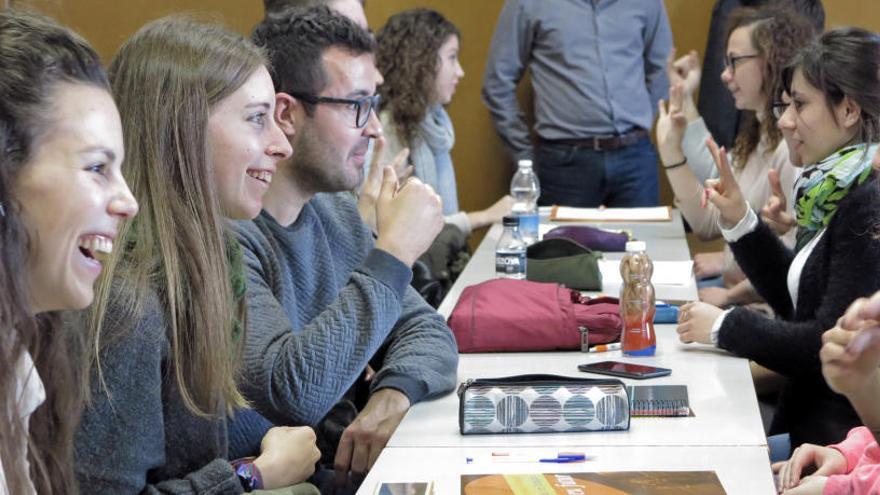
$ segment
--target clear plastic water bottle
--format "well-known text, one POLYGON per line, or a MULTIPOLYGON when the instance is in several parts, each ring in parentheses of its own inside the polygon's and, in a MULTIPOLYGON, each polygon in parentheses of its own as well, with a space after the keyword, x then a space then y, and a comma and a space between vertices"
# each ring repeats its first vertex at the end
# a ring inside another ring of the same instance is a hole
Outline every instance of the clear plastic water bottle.
POLYGON ((625 355, 634 356, 651 356, 655 354, 656 348, 656 337, 653 324, 655 309, 655 294, 651 280, 653 265, 646 252, 646 243, 641 241, 631 241, 626 243, 626 253, 620 264, 620 270, 622 281, 620 300, 620 309, 623 326, 621 337, 622 351, 625 355))
POLYGON ((511 213, 520 218, 520 230, 524 242, 528 245, 538 241, 539 233, 539 217, 537 203, 540 193, 540 187, 538 179, 533 170, 531 160, 519 160, 518 169, 511 181, 510 193, 514 201, 511 213))
POLYGON ((503 223, 504 230, 497 244, 496 249, 495 268, 497 277, 501 278, 524 279, 526 276, 526 245, 521 236, 519 230, 519 218, 514 216, 504 216, 503 223))

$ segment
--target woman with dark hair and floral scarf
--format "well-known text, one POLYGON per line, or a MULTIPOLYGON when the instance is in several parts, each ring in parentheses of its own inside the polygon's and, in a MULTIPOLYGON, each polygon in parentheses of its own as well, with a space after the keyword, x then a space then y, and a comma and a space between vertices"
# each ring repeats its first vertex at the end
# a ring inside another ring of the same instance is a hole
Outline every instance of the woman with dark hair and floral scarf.
POLYGON ((751 360, 787 378, 770 434, 790 432, 792 448, 807 442, 825 445, 839 440, 861 421, 846 398, 833 392, 823 380, 819 356, 822 332, 834 326, 849 304, 880 289, 880 243, 877 208, 880 203, 880 186, 871 165, 880 132, 880 36, 861 29, 847 28, 829 31, 803 49, 785 72, 785 92, 773 108, 793 162, 805 163, 804 172, 795 185, 796 249, 787 249, 749 207, 733 177, 725 153, 710 142, 721 178, 707 182, 706 196, 721 212, 720 225, 738 263, 778 316, 775 320, 741 307, 726 311, 704 303, 691 303, 682 307, 678 329, 681 341, 709 343, 751 360))

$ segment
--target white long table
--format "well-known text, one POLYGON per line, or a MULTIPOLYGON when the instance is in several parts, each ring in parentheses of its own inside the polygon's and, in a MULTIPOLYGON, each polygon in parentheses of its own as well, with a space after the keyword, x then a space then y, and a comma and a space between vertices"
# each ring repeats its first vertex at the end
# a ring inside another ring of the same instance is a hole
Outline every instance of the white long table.
MULTIPOLYGON (((590 354, 575 352, 461 354, 458 372, 459 382, 470 378, 493 377, 531 373, 549 373, 573 376, 591 376, 578 371, 575 365, 589 361, 620 360, 666 367, 674 370, 670 376, 650 380, 648 384, 687 384, 694 416, 681 418, 632 418, 630 431, 556 434, 460 435, 458 427, 458 396, 453 394, 414 405, 395 432, 361 489, 360 493, 372 493, 378 481, 413 481, 431 479, 439 482, 439 493, 459 494, 458 475, 466 473, 505 472, 691 470, 715 470, 730 494, 775 493, 768 460, 766 442, 747 360, 735 357, 708 346, 680 344, 673 325, 657 325, 658 350, 655 356, 646 358, 624 358, 619 351, 590 354), (577 465, 507 464, 463 463, 466 457, 481 458, 494 450, 548 453, 554 449, 584 450, 597 455, 596 460, 577 465)), ((674 210, 672 223, 607 224, 602 227, 631 229, 635 237, 647 241, 648 253, 654 261, 680 261, 690 259, 679 212, 674 210)), ((439 309, 447 317, 465 287, 494 277, 494 247, 502 229, 497 224, 489 232, 439 309)), ((659 299, 697 299, 696 283, 685 286, 656 288, 659 299)), ((622 253, 607 253, 607 259, 619 259, 622 253)), ((639 384, 636 380, 625 380, 629 384, 639 384)))
MULTIPOLYGON (((556 473, 617 471, 715 471, 727 494, 775 494, 772 476, 768 466, 766 449, 759 447, 648 447, 635 449, 618 447, 572 446, 564 450, 580 451, 590 456, 590 460, 578 464, 495 463, 490 460, 493 449, 460 447, 456 448, 386 448, 364 481, 360 493, 373 494, 379 481, 395 482, 434 481, 436 495, 455 495, 460 493, 460 475, 465 474, 556 473)), ((540 448, 506 448, 505 452, 515 456, 554 457, 560 449, 544 447, 540 448)))
MULTIPOLYGON (((388 445, 392 447, 483 447, 565 445, 643 446, 647 445, 680 446, 694 445, 711 446, 765 446, 766 442, 747 360, 732 357, 707 346, 689 346, 679 343, 673 325, 657 326, 658 352, 653 358, 627 358, 619 351, 589 354, 570 352, 466 354, 460 356, 458 380, 532 373, 548 373, 572 376, 595 377, 578 371, 577 364, 611 359, 666 367, 674 370, 670 376, 651 379, 648 384, 687 384, 694 416, 678 418, 632 418, 630 431, 612 431, 566 434, 459 435, 458 427, 458 395, 452 394, 415 405, 398 428, 388 445)), ((639 380, 623 379, 628 384, 640 384, 639 380)))

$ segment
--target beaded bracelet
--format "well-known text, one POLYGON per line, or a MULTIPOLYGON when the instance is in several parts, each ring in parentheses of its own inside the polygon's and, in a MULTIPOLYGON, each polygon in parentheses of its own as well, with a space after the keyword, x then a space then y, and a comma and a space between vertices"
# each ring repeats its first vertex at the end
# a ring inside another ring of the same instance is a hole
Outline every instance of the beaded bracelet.
POLYGON ((669 165, 663 165, 665 170, 667 170, 679 167, 684 165, 688 162, 686 156, 684 159, 679 162, 669 165))
POLYGON ((263 488, 263 480, 261 472, 254 462, 255 457, 247 457, 245 458, 237 459, 230 462, 241 484, 242 488, 245 492, 251 492, 255 490, 263 488))

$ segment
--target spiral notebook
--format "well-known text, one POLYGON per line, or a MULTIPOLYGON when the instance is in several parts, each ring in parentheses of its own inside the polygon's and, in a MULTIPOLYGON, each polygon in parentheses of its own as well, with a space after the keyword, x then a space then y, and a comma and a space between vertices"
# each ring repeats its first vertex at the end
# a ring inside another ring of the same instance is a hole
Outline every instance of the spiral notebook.
POLYGON ((629 387, 630 405, 630 413, 632 417, 641 416, 688 416, 692 415, 690 407, 686 385, 650 385, 648 386, 635 386, 629 387))

